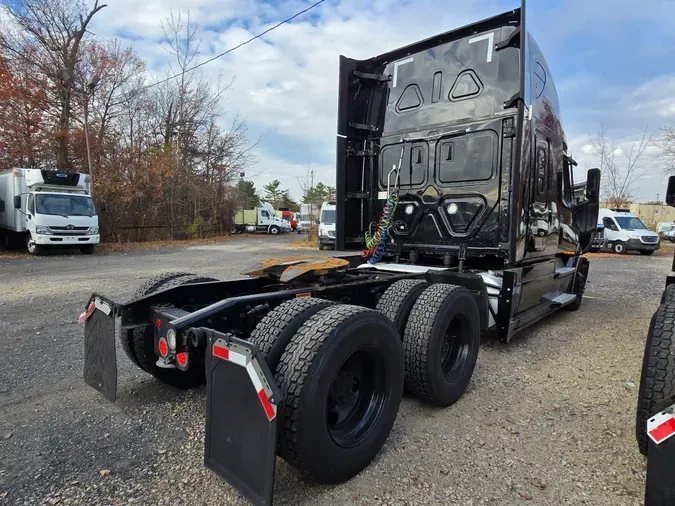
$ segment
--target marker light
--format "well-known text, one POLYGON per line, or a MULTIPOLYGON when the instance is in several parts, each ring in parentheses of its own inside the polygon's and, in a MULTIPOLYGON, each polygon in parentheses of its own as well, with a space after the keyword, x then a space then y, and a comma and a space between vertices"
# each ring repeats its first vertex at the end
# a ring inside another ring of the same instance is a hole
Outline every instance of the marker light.
POLYGON ((172 351, 176 349, 176 333, 174 329, 169 329, 167 333, 167 339, 169 347, 172 351))

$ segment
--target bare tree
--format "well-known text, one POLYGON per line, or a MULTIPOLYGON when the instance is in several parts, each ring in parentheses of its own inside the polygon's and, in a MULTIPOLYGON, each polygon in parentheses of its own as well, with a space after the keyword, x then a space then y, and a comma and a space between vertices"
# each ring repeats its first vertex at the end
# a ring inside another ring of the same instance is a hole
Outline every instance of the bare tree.
POLYGON ((663 172, 664 175, 675 175, 675 122, 672 122, 661 128, 661 136, 659 139, 658 144, 662 151, 662 155, 661 156, 664 163, 663 172))
POLYGON ((609 138, 606 134, 602 124, 596 134, 590 138, 596 162, 601 170, 602 191, 604 199, 610 207, 623 207, 632 201, 635 193, 638 189, 636 185, 646 174, 649 170, 651 161, 647 152, 648 148, 652 146, 655 136, 655 132, 649 133, 648 127, 632 142, 623 144, 609 138))
POLYGON ((56 157, 58 169, 65 170, 69 169, 69 139, 71 116, 71 102, 73 85, 80 56, 81 45, 93 16, 107 6, 95 0, 93 7, 88 10, 83 3, 68 0, 0 0, 9 20, 1 27, 0 46, 8 59, 23 60, 49 79, 53 86, 58 117, 56 136, 56 157))

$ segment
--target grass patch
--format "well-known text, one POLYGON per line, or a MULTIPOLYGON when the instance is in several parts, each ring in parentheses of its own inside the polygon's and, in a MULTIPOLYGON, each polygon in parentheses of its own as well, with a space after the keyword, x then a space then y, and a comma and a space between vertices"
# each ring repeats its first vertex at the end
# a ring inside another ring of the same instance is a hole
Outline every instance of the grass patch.
POLYGON ((297 249, 318 250, 318 236, 316 235, 311 238, 308 236, 304 237, 301 239, 295 240, 291 242, 291 246, 297 249))

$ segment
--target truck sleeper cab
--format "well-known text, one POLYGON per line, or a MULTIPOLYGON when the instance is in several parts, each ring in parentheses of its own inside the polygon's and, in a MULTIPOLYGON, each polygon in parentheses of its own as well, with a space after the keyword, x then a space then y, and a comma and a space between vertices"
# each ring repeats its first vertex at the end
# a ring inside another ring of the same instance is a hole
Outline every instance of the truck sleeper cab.
POLYGON ((542 55, 526 28, 525 3, 520 8, 361 62, 341 56, 339 76, 336 203, 327 203, 321 211, 335 213, 335 219, 321 218, 322 226, 334 222, 336 249, 363 250, 366 238, 379 237, 375 249, 336 257, 299 256, 265 260, 242 280, 218 281, 184 273, 171 273, 148 281, 125 305, 93 293, 80 319, 85 325, 85 382, 113 401, 117 394, 117 359, 115 353, 115 319, 119 317, 121 345, 130 360, 163 382, 184 388, 207 383, 205 464, 257 505, 272 505, 276 453, 313 480, 329 483, 343 482, 363 470, 378 453, 394 424, 404 387, 420 401, 438 406, 451 406, 464 394, 477 362, 481 333, 492 332, 508 343, 517 332, 562 308, 574 311, 580 308, 590 261, 583 257, 596 234, 600 172, 591 168, 586 184, 574 183, 552 78, 542 55))
POLYGON ((632 251, 637 251, 644 255, 651 255, 660 248, 660 239, 658 234, 648 229, 638 216, 632 213, 627 209, 609 209, 603 208, 599 210, 598 225, 604 225, 605 234, 607 242, 607 247, 617 254, 623 254, 632 251))

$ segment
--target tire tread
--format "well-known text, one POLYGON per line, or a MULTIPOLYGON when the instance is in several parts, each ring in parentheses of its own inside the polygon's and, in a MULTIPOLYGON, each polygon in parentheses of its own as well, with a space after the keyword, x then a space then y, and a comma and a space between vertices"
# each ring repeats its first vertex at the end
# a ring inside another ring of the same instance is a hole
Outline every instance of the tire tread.
POLYGON ((401 336, 404 334, 405 326, 410 313, 406 315, 401 315, 400 313, 403 307, 409 303, 411 298, 417 299, 422 292, 431 284, 423 279, 404 279, 393 283, 383 294, 377 304, 376 309, 389 318, 395 325, 401 336))
POLYGON ((653 318, 645 348, 638 401, 636 432, 640 452, 646 455, 648 450, 647 421, 655 414, 675 403, 675 301, 672 297, 675 291, 671 290, 666 296, 666 301, 659 308, 653 318))
POLYGON ((298 297, 282 303, 261 319, 252 332, 249 339, 251 343, 255 344, 265 357, 272 373, 275 373, 281 356, 274 348, 278 340, 290 325, 297 326, 297 319, 304 315, 308 318, 325 307, 335 304, 331 301, 313 297, 298 297))
POLYGON ((315 479, 314 472, 305 465, 298 450, 299 434, 299 420, 303 391, 311 378, 309 372, 319 351, 326 341, 331 338, 336 328, 342 323, 360 313, 371 312, 375 311, 363 307, 348 305, 334 305, 323 309, 308 319, 297 332, 287 347, 280 361, 276 377, 277 383, 286 396, 282 409, 281 421, 283 422, 279 448, 281 456, 308 477, 315 479))

